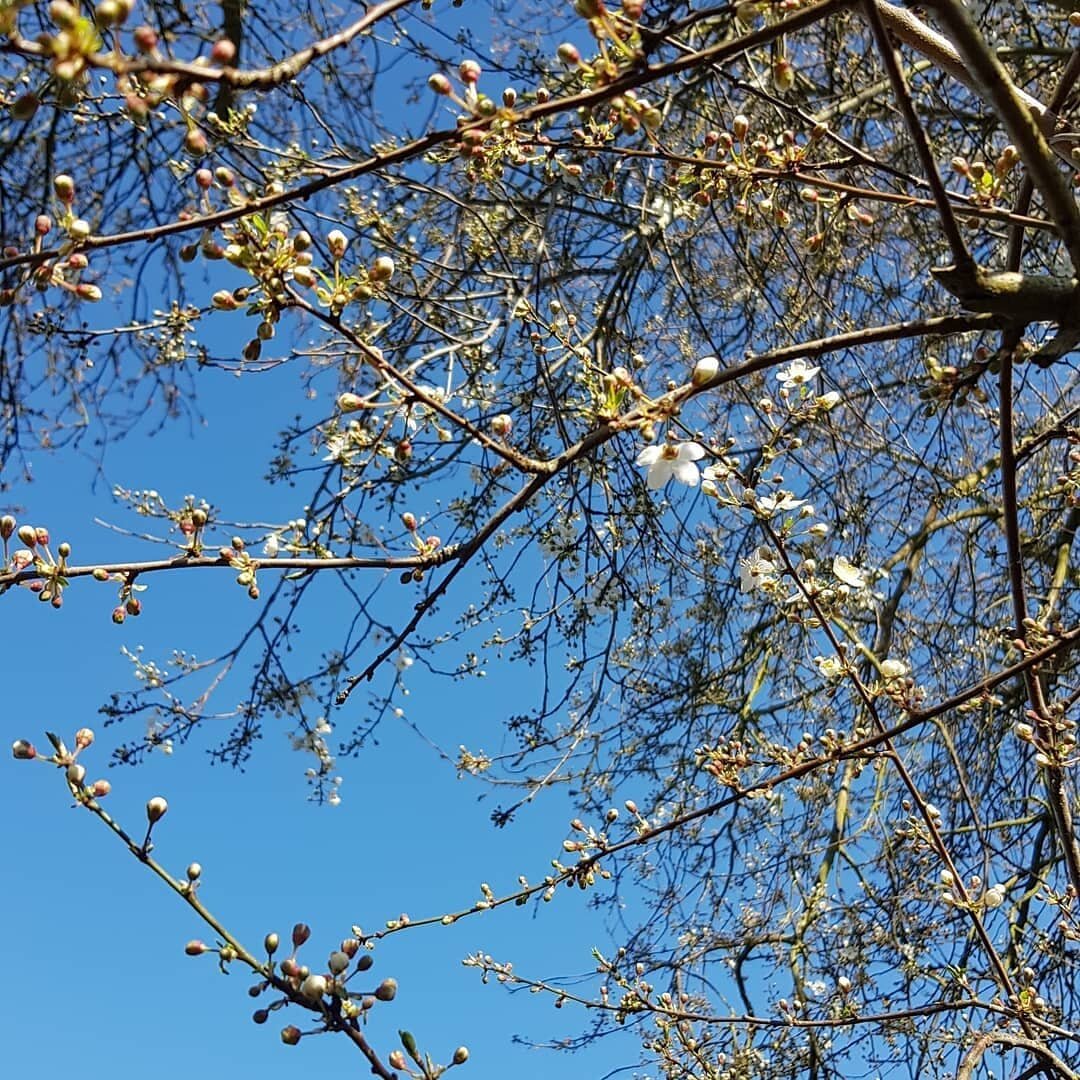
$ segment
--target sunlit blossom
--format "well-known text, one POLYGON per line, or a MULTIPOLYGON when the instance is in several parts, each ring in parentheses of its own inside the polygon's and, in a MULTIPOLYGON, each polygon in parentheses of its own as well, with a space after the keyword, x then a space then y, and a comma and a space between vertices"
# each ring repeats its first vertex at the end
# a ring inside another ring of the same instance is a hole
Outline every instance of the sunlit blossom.
POLYGON ((821 675, 829 679, 836 678, 842 675, 844 671, 844 665, 840 658, 834 655, 826 657, 819 656, 815 658, 815 662, 821 675))
POLYGON ((700 472, 695 462, 705 456, 705 449, 696 442, 677 443, 667 442, 660 446, 650 446, 643 449, 635 460, 637 465, 647 467, 646 483, 649 489, 653 490, 661 488, 672 478, 691 487, 696 487, 700 480, 700 472))
POLYGON ((768 583, 772 583, 778 570, 778 565, 768 557, 769 553, 764 549, 758 548, 751 557, 739 559, 740 590, 744 593, 748 593, 768 583))
POLYGON ((819 373, 821 367, 808 365, 805 359, 798 358, 790 362, 788 367, 777 372, 775 377, 780 380, 782 388, 790 390, 807 383, 819 373))
POLYGON ((880 669, 882 677, 889 681, 905 677, 908 673, 908 666, 902 661, 895 659, 887 659, 881 662, 880 669))
POLYGON ((832 565, 833 573, 843 583, 854 589, 863 589, 867 583, 865 572, 854 565, 844 555, 839 555, 833 558, 832 565))
POLYGON ((798 499, 790 492, 779 490, 773 495, 763 496, 757 500, 756 509, 767 516, 796 509, 804 505, 806 500, 798 499))

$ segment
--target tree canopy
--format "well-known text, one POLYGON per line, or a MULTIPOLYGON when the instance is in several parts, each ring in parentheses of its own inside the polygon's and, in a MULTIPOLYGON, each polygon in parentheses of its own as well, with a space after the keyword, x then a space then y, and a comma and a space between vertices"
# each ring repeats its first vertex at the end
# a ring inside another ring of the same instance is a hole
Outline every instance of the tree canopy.
MULTIPOLYGON (((378 5, 0 1, 5 115, 0 124, 0 482, 18 482, 31 452, 122 456, 125 435, 198 417, 200 384, 210 372, 235 371, 237 410, 252 379, 289 378, 266 478, 296 499, 292 519, 251 524, 200 497, 117 488, 143 552, 90 563, 29 509, 3 516, 0 586, 8 610, 89 590, 122 638, 163 579, 211 575, 229 606, 247 605, 247 626, 219 657, 140 666, 137 691, 119 688, 104 705, 116 765, 189 743, 242 767, 265 731, 284 731, 309 758, 312 797, 334 804, 350 758, 403 716, 402 674, 411 667, 442 680, 461 708, 489 669, 536 671, 543 693, 506 706, 498 753, 462 745, 449 766, 497 801, 492 824, 502 827, 550 789, 572 792, 578 811, 553 865, 433 921, 554 900, 563 885, 583 889, 619 944, 573 992, 479 953, 481 973, 582 1008, 582 1041, 620 1024, 641 1033, 644 1066, 667 1078, 1078 1075, 1076 740, 1080 489, 1080 212, 1076 200, 1080 129, 1073 127, 1080 19, 1067 4, 931 1, 913 9, 875 0, 535 4, 388 0, 378 5), (320 655, 291 653, 301 627, 320 655)), ((352 1041, 377 1075, 437 1076, 442 1067, 379 1027, 377 1003, 395 996, 392 978, 358 996, 372 947, 411 923, 349 938, 322 969, 246 947, 210 920, 220 961, 253 968, 289 1043, 314 1024, 352 1041)), ((35 749, 20 730, 14 754, 62 766, 70 792, 202 914, 197 872, 172 878, 148 852, 164 804, 148 804, 149 831, 118 824, 83 762, 99 750, 86 730, 35 749)))

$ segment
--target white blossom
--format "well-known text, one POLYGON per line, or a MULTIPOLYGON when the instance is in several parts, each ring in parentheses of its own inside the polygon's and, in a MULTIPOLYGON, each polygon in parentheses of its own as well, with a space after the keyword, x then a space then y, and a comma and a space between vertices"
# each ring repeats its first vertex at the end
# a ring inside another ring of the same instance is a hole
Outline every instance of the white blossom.
POLYGON ((844 665, 840 658, 834 655, 826 657, 819 656, 815 658, 815 662, 822 676, 829 679, 836 678, 842 675, 844 671, 844 665))
POLYGON ((776 513, 796 509, 805 504, 806 500, 798 499, 790 492, 781 490, 772 495, 765 495, 758 499, 756 505, 757 510, 767 516, 771 516, 776 513))
POLYGON ((781 381, 781 386, 785 389, 792 389, 807 383, 819 373, 821 367, 812 367, 808 365, 805 359, 799 358, 792 361, 788 368, 776 372, 776 378, 781 381))
POLYGON ((636 460, 636 465, 648 467, 646 482, 649 489, 653 490, 661 488, 672 478, 691 487, 696 487, 700 479, 700 472, 695 462, 705 456, 705 449, 696 442, 677 443, 667 442, 660 446, 649 446, 642 450, 636 460))
POLYGON ((768 552, 764 549, 758 548, 750 558, 739 559, 740 590, 744 593, 748 593, 768 583, 772 583, 778 570, 777 564, 770 560, 768 552))
POLYGON ((908 666, 902 661, 894 659, 887 659, 881 662, 880 669, 883 678, 889 681, 902 678, 908 674, 908 666))
POLYGON ((839 555, 833 558, 832 568, 835 575, 840 581, 854 589, 863 589, 867 583, 865 572, 854 565, 844 555, 839 555))

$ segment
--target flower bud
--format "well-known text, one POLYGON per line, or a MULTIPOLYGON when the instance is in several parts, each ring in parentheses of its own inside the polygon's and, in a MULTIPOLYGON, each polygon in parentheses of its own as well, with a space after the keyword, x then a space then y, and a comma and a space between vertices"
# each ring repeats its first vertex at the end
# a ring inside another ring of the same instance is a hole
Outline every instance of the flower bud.
POLYGON ((750 121, 740 112, 731 123, 731 134, 735 136, 735 142, 741 142, 746 138, 747 134, 750 130, 750 121))
POLYGON ((235 44, 226 37, 215 42, 211 49, 210 58, 213 63, 224 66, 228 66, 232 64, 236 57, 237 52, 235 44))
POLYGON ((291 939, 294 950, 299 948, 309 939, 311 932, 310 928, 307 924, 301 923, 296 923, 292 929, 291 939))
POLYGON ((719 369, 719 361, 717 357, 709 355, 699 359, 692 370, 691 381, 695 387, 703 386, 715 377, 719 369))
POLYGON ((560 61, 569 67, 573 67, 581 64, 581 52, 571 43, 563 43, 558 46, 557 55, 560 61))
POLYGON ((328 962, 329 969, 332 974, 336 976, 342 974, 349 966, 350 962, 350 958, 344 951, 335 951, 330 954, 328 962))
POLYGON ((19 526, 18 533, 19 540, 29 548, 33 548, 37 543, 37 535, 35 529, 31 526, 27 525, 19 526))
POLYGON ((146 814, 149 822, 152 826, 165 815, 168 809, 167 799, 157 796, 150 799, 146 805, 146 814))
POLYGON ((91 789, 92 795, 96 798, 102 798, 107 796, 111 791, 111 783, 104 779, 99 779, 92 784, 91 789))
POLYGON ((65 204, 69 204, 73 202, 75 194, 75 184, 73 179, 70 175, 64 174, 58 174, 53 181, 53 185, 54 191, 58 199, 65 204))
POLYGON ((75 294, 79 299, 91 302, 99 302, 102 298, 102 291, 98 286, 88 283, 79 283, 75 288, 75 294))
POLYGON ((344 255, 348 245, 348 241, 343 232, 339 230, 333 230, 326 236, 327 243, 331 256, 335 259, 341 259, 344 255))
POLYGON ((300 992, 303 996, 313 1000, 319 999, 326 994, 328 985, 326 977, 318 974, 310 974, 305 978, 300 987, 300 992))
POLYGON ((24 760, 29 760, 34 758, 38 755, 35 748, 29 741, 22 739, 18 739, 12 745, 12 754, 15 759, 24 760))
POLYGON ((454 1052, 452 1059, 452 1065, 461 1065, 467 1062, 469 1058, 469 1051, 467 1047, 463 1046, 459 1046, 454 1052))
POLYGON ((269 955, 273 955, 279 947, 280 938, 277 933, 271 932, 266 935, 264 939, 264 948, 269 955))
POLYGON ((431 75, 428 80, 428 87, 435 93, 446 96, 452 94, 452 85, 447 77, 443 73, 436 72, 431 75))
POLYGON ((188 942, 185 947, 185 953, 190 956, 198 956, 210 950, 208 945, 201 941, 196 939, 188 942))
POLYGON ((393 275, 395 271, 395 265, 393 259, 386 255, 377 257, 369 273, 371 280, 378 282, 384 282, 389 280, 393 275))
POLYGON ((299 1028, 294 1025, 290 1025, 282 1029, 281 1034, 281 1041, 287 1045, 297 1045, 301 1038, 302 1034, 299 1028))
POLYGON ((403 1052, 399 1049, 394 1049, 388 1055, 388 1063, 391 1068, 396 1070, 403 1071, 408 1068, 407 1060, 403 1052))
POLYGON ((92 729, 84 727, 78 730, 75 735, 74 739, 77 750, 82 750, 92 745, 95 737, 92 729))
POLYGON ((186 868, 186 875, 189 881, 195 882, 201 877, 202 871, 201 863, 193 862, 186 868))
POLYGON ((85 767, 78 763, 72 763, 67 768, 66 773, 66 777, 69 783, 74 786, 81 786, 86 776, 86 771, 85 767))
POLYGON ((468 85, 475 85, 479 81, 482 71, 480 66, 475 60, 464 60, 459 66, 459 74, 462 81, 468 85))
POLYGON ((375 998, 380 1001, 387 1002, 391 1001, 396 997, 398 986, 396 979, 392 978, 387 978, 378 986, 375 992, 375 998))

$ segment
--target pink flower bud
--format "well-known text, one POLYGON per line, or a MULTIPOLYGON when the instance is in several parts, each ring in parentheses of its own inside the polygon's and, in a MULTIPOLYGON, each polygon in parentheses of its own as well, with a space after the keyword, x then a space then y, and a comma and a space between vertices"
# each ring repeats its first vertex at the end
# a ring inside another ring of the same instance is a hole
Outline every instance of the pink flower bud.
POLYGON ((52 228, 52 219, 46 214, 39 214, 35 220, 35 232, 39 235, 43 236, 48 234, 52 228))
POLYGON ((102 798, 107 796, 111 791, 111 783, 103 778, 95 781, 91 788, 92 795, 96 798, 102 798))
POLYGON ((220 39, 214 43, 211 50, 210 57, 213 63, 225 66, 231 65, 235 59, 237 51, 234 43, 228 39, 220 39))
POLYGON ((469 85, 475 85, 479 81, 482 71, 480 66, 475 60, 464 60, 459 66, 459 74, 463 82, 469 85))
POLYGON ((158 796, 150 799, 146 805, 146 813, 149 823, 152 825, 158 821, 167 813, 168 805, 165 798, 158 796))
POLYGON ((92 745, 95 737, 93 730, 85 727, 77 731, 74 739, 77 750, 82 750, 92 745))
POLYGON ((28 741, 23 739, 18 739, 12 745, 12 753, 14 758, 20 760, 29 760, 37 757, 37 752, 34 746, 28 741))
POLYGON ((418 523, 414 514, 410 512, 404 512, 401 516, 401 522, 406 529, 411 532, 416 530, 418 523))
POLYGON ((29 548, 33 548, 37 543, 37 537, 36 530, 31 526, 27 525, 19 526, 18 533, 19 540, 29 548))
POLYGON ((185 947, 185 953, 189 956, 198 956, 210 950, 208 945, 201 941, 196 939, 188 942, 185 947))
POLYGON ((102 298, 102 291, 98 286, 87 283, 79 283, 75 288, 75 294, 79 299, 91 302, 99 302, 102 298))
POLYGON ((506 437, 511 433, 513 423, 512 418, 509 414, 499 414, 494 417, 491 422, 491 428, 494 434, 500 437, 506 437))
POLYGON ((389 1066, 393 1069, 403 1071, 408 1068, 407 1060, 403 1052, 399 1049, 395 1049, 390 1052, 387 1059, 389 1066))
POLYGON ((298 923, 294 925, 291 936, 292 943, 294 950, 299 948, 310 938, 311 930, 307 924, 302 923, 298 923))
POLYGON ((452 92, 452 86, 449 79, 443 73, 433 73, 428 80, 428 87, 434 92, 441 95, 450 95, 452 92))
POLYGON ((569 67, 573 67, 581 64, 581 55, 577 47, 570 43, 563 43, 558 46, 557 55, 560 61, 569 67))

